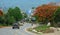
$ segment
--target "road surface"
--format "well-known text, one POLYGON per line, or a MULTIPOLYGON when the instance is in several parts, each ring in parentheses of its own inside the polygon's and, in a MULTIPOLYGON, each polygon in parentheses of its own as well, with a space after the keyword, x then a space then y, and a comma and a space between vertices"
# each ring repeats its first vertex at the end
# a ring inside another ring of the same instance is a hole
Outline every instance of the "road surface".
POLYGON ((36 35, 34 33, 28 32, 24 29, 31 27, 31 24, 27 23, 24 24, 24 25, 19 28, 21 29, 12 29, 12 27, 10 27, 0 28, 0 35, 36 35))

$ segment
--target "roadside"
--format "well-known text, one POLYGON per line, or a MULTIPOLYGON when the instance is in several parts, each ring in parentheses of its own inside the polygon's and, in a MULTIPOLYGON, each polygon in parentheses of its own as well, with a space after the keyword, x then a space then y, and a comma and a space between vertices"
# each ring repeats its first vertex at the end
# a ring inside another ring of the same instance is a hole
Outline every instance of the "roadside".
POLYGON ((0 26, 0 28, 8 27, 12 27, 10 26, 0 26))
POLYGON ((38 34, 27 31, 27 29, 24 30, 28 33, 34 34, 32 35, 36 35, 38 34))
MULTIPOLYGON (((30 29, 30 28, 29 28, 25 29, 29 32, 34 33, 38 35, 60 35, 60 28, 56 28, 53 27, 49 28, 54 30, 54 32, 48 33, 46 33, 38 32, 34 29, 30 31, 27 29, 30 29)), ((33 28, 37 26, 35 25, 33 25, 31 28, 32 29, 33 28)))
MULTIPOLYGON (((25 28, 25 32, 29 33, 33 35, 38 35, 38 34, 31 32, 27 30, 28 28, 25 28)), ((29 28, 33 28, 37 26, 34 24, 33 26, 29 27, 29 28)))
POLYGON ((10 26, 0 26, 0 28, 8 27, 12 27, 10 26))
MULTIPOLYGON (((34 35, 40 35, 38 34, 27 30, 30 29, 28 28, 26 28, 25 31, 34 35)), ((36 24, 32 24, 34 25, 30 27, 31 28, 33 28, 37 26, 36 24)))

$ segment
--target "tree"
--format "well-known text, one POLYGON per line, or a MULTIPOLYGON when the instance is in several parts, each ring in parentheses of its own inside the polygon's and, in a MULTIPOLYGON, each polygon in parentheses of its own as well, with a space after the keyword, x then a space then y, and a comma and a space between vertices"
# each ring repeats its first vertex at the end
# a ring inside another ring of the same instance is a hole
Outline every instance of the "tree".
POLYGON ((1 16, 0 17, 0 23, 3 25, 7 25, 6 22, 7 18, 6 20, 5 15, 1 16))
POLYGON ((44 6, 39 6, 35 9, 34 16, 37 16, 37 20, 42 22, 45 23, 48 21, 48 22, 53 20, 53 15, 56 10, 58 7, 58 6, 46 5, 42 5, 44 6))
POLYGON ((12 25, 15 21, 16 23, 16 21, 13 16, 11 16, 7 18, 7 23, 6 21, 7 25, 12 25))
POLYGON ((3 24, 4 19, 3 16, 4 15, 2 10, 0 10, 0 24, 3 24))
POLYGON ((60 7, 58 8, 57 9, 54 15, 54 20, 56 23, 60 22, 60 7))
POLYGON ((7 14, 7 15, 12 16, 16 15, 12 13, 14 13, 14 10, 11 8, 9 8, 7 14))
POLYGON ((10 16, 14 16, 15 20, 17 21, 22 19, 22 17, 21 10, 17 7, 13 8, 15 9, 9 8, 8 13, 10 16))
MULTIPOLYGON (((6 25, 12 25, 13 23, 18 21, 22 19, 23 17, 21 11, 18 7, 14 7, 16 8, 9 8, 7 13, 2 16, 0 16, 0 23, 6 25)), ((1 12, 1 11, 0 10, 0 12, 1 12)), ((26 16, 25 15, 25 17, 26 17, 26 16)))
POLYGON ((14 11, 15 13, 14 18, 15 16, 16 20, 21 20, 23 16, 22 15, 21 10, 17 7, 15 7, 14 11))
POLYGON ((3 16, 3 13, 1 9, 0 12, 0 16, 3 16))
POLYGON ((0 18, 0 23, 3 23, 3 19, 1 15, 0 18))

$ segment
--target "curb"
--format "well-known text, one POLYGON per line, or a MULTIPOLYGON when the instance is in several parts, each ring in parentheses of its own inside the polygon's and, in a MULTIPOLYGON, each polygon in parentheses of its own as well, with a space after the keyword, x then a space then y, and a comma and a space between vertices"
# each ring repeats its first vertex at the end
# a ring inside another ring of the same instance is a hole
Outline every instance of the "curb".
POLYGON ((26 27, 25 30, 27 33, 30 33, 34 35, 39 35, 28 31, 27 31, 26 27))

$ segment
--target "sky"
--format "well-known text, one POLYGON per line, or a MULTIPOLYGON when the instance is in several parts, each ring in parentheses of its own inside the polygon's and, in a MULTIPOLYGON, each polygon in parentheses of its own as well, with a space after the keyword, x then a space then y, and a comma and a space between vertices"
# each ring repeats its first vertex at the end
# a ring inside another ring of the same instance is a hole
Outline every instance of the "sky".
POLYGON ((17 6, 22 10, 25 11, 27 11, 33 7, 35 7, 39 6, 43 4, 46 4, 52 2, 60 2, 60 0, 0 0, 0 8, 3 8, 4 10, 10 8, 8 7, 13 7, 13 8, 17 6))

